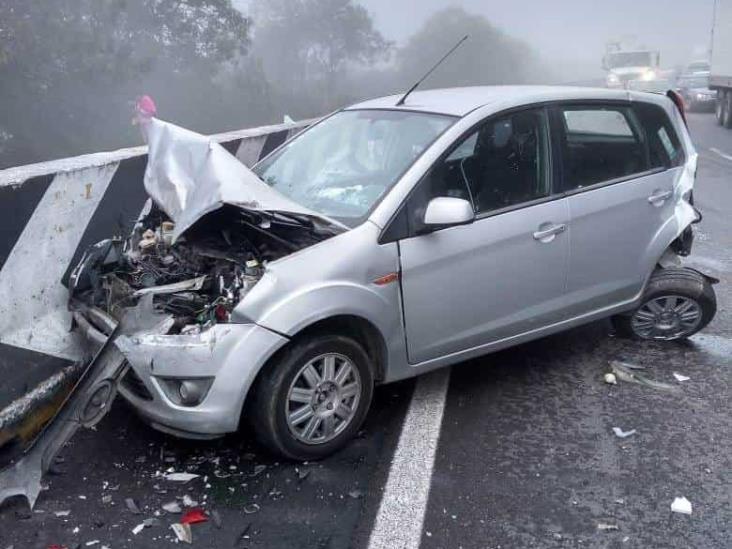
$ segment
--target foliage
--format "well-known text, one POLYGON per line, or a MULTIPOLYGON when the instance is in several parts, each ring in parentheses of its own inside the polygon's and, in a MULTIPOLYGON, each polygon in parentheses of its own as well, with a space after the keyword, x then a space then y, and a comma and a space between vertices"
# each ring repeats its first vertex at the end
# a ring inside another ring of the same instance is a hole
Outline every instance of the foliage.
POLYGON ((434 13, 398 53, 398 66, 399 78, 404 86, 413 83, 465 35, 469 35, 469 39, 425 81, 424 87, 446 87, 475 85, 528 83, 544 80, 545 75, 531 49, 524 43, 508 36, 483 17, 471 14, 458 7, 452 7, 434 13))

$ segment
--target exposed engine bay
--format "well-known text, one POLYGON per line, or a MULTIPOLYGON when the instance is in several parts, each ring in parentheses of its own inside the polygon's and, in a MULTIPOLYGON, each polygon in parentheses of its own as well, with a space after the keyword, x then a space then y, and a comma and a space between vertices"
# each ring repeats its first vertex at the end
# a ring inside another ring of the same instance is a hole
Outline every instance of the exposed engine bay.
POLYGON ((150 200, 128 239, 114 238, 101 241, 89 249, 70 277, 71 299, 100 308, 118 320, 126 308, 134 306, 142 296, 151 295, 155 312, 173 317, 174 323, 168 333, 194 333, 209 325, 228 321, 233 308, 261 278, 268 263, 337 234, 338 229, 306 215, 276 212, 254 211, 227 204, 201 218, 173 243, 175 223, 150 200))

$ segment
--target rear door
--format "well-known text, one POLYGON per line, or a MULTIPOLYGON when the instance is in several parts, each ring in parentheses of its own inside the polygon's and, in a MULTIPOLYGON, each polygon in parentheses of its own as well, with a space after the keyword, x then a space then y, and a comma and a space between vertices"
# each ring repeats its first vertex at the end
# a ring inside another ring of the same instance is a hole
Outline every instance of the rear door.
POLYGON ((644 258, 654 237, 673 213, 674 172, 668 169, 683 160, 672 156, 681 150, 672 128, 662 123, 651 129, 648 108, 662 110, 652 104, 635 108, 630 102, 595 104, 569 104, 556 106, 553 113, 554 130, 560 141, 563 189, 568 199, 570 218, 570 254, 567 284, 567 302, 571 316, 577 316, 632 300, 641 290, 646 275, 644 258))

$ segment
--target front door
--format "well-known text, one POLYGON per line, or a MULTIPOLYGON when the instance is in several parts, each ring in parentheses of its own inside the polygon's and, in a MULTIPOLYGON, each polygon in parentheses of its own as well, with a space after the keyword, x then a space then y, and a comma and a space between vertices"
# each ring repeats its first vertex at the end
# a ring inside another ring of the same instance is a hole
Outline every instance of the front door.
POLYGON ((488 120, 461 142, 425 176, 407 203, 413 236, 399 241, 402 275, 401 279, 408 351, 410 363, 418 363, 477 347, 551 324, 561 318, 568 257, 568 201, 553 194, 547 113, 542 109, 520 111, 488 120), (420 224, 427 202, 436 196, 453 196, 467 199, 473 202, 476 218, 471 224, 446 228, 425 233, 426 228, 420 224))

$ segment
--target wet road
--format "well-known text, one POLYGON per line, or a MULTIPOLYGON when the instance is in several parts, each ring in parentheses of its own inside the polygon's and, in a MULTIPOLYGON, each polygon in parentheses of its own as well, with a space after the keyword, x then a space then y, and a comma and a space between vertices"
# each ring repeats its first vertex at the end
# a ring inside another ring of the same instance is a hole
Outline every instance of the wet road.
MULTIPOLYGON (((609 322, 600 322, 453 367, 449 381, 433 471, 415 464, 412 475, 425 475, 430 488, 423 525, 415 524, 422 549, 510 547, 694 547, 730 547, 732 444, 729 412, 732 353, 732 132, 716 126, 710 114, 691 115, 690 125, 701 159, 694 198, 705 216, 697 234, 692 262, 723 281, 717 289, 719 314, 705 332, 685 344, 639 344, 609 336, 609 322), (674 391, 621 382, 612 387, 602 380, 611 358, 645 366, 647 377, 674 385, 674 391), (694 507, 691 517, 669 512, 675 496, 687 497, 694 507), (613 426, 636 434, 622 439, 613 434, 613 426), (691 378, 679 383, 674 372, 691 378)), ((251 443, 234 437, 212 442, 185 442, 156 433, 137 421, 120 401, 95 432, 82 432, 71 442, 30 518, 15 504, 0 509, 0 548, 44 548, 53 543, 73 546, 99 540, 93 547, 161 547, 173 542, 169 525, 181 516, 162 512, 161 505, 185 494, 222 517, 221 529, 212 523, 193 525, 194 547, 282 547, 327 548, 368 547, 415 382, 410 381, 377 389, 375 405, 359 438, 340 454, 319 463, 299 465, 276 462, 251 443), (158 476, 168 468, 202 475, 184 486, 171 483, 158 476), (135 535, 130 529, 150 517, 159 522, 135 535), (124 499, 134 498, 142 514, 132 514, 124 499)))

